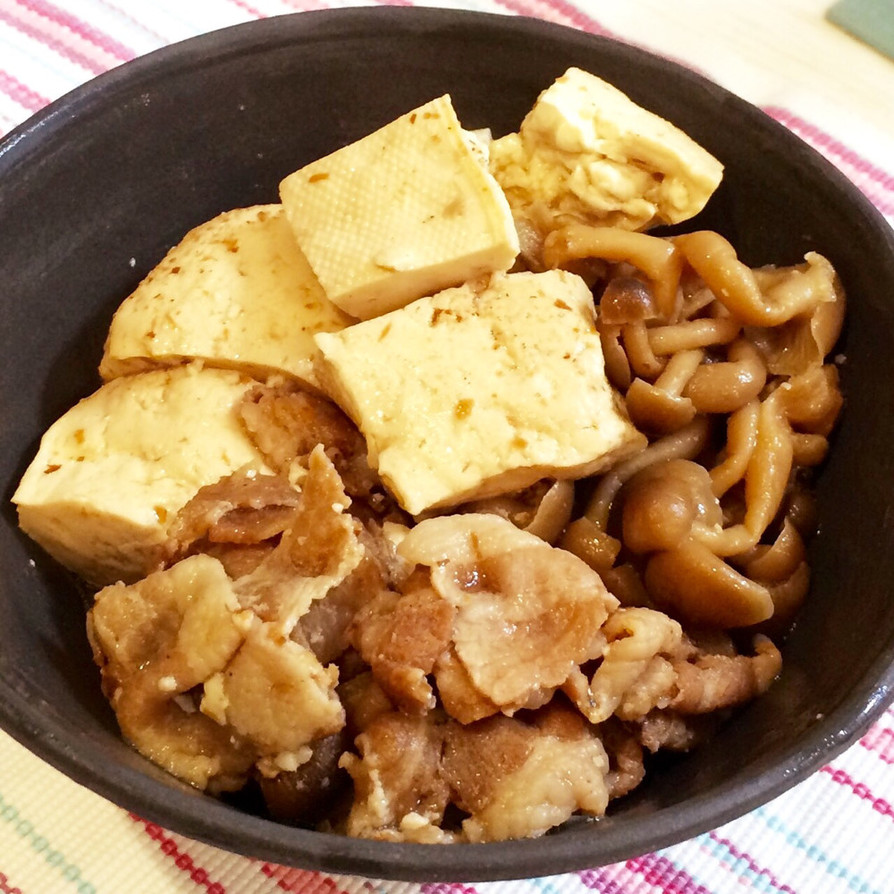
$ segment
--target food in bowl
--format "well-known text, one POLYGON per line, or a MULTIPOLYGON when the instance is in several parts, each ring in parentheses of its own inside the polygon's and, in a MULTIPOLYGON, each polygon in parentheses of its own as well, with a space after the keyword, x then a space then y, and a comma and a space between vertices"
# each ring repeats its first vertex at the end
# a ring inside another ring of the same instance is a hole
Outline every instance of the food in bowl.
POLYGON ((845 298, 830 263, 812 252, 798 266, 751 269, 716 232, 649 235, 650 226, 686 221, 704 207, 723 173, 719 163, 682 133, 576 68, 547 88, 515 135, 466 134, 445 96, 282 180, 281 205, 231 211, 189 234, 118 309, 100 369, 107 382, 49 429, 15 496, 23 530, 97 588, 87 627, 106 692, 126 738, 151 760, 201 789, 220 794, 255 785, 275 818, 387 841, 491 841, 540 835, 576 814, 596 816, 642 782, 650 753, 692 749, 733 708, 766 692, 782 666, 778 641, 808 590, 804 543, 811 530, 809 474, 823 459, 841 403, 836 367, 826 361, 841 329, 845 298))

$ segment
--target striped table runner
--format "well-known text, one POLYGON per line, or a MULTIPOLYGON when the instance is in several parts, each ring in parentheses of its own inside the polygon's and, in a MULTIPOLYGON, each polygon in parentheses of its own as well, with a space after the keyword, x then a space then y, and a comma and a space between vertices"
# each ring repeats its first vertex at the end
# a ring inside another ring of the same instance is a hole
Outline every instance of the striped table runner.
MULTIPOLYGON (((745 891, 794 894, 894 894, 894 710, 889 709, 858 743, 793 790, 740 819, 677 846, 614 865, 566 875, 512 882, 466 885, 396 883, 302 871, 235 856, 145 822, 76 785, 0 732, 0 894, 189 894, 271 894, 275 892, 417 894, 578 894, 721 894, 745 891)), ((754 0, 738 4, 687 0, 444 0, 440 4, 483 11, 534 16, 632 42, 691 66, 764 109, 825 155, 856 183, 894 224, 894 62, 824 19, 827 4, 816 0, 754 0)), ((339 0, 164 0, 142 3, 119 0, 0 0, 0 136, 71 88, 108 69, 161 46, 209 30, 267 16, 352 4, 339 0)), ((878 1, 893 17, 894 3, 878 1)))

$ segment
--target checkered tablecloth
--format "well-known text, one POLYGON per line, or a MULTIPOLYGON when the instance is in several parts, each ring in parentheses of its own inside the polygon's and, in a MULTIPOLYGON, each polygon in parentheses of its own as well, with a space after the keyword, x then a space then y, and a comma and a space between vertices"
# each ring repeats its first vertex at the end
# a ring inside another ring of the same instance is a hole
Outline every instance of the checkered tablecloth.
MULTIPOLYGON (((889 709, 856 745, 789 792, 748 815, 684 843, 622 863, 562 876, 476 885, 417 885, 299 871, 226 853, 143 821, 75 784, 0 732, 0 894, 99 894, 193 892, 212 894, 379 892, 386 894, 503 894, 507 892, 637 894, 719 894, 747 891, 794 894, 894 894, 894 710, 889 709)), ((828 3, 813 0, 607 0, 443 0, 439 5, 538 17, 635 43, 695 68, 779 119, 836 164, 894 224, 894 61, 854 36, 872 40, 873 28, 847 30, 826 20, 828 3)), ((348 0, 67 0, 0 0, 0 136, 54 99, 93 76, 165 44, 217 28, 262 17, 351 4, 348 0)), ((894 2, 855 3, 884 23, 894 24, 894 2)))

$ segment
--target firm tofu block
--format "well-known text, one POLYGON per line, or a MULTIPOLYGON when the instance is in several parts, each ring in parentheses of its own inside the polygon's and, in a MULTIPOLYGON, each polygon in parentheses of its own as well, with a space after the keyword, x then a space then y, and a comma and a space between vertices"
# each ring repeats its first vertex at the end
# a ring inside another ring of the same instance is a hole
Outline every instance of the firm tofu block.
POLYGON ((447 94, 417 108, 371 134, 287 176, 280 185, 280 195, 297 240, 330 300, 355 318, 368 319, 486 273, 509 270, 518 252, 518 240, 507 201, 490 173, 475 137, 463 130, 447 94))
POLYGON ((542 231, 571 223, 589 223, 641 230, 658 223, 674 224, 691 218, 701 210, 722 180, 722 164, 676 126, 638 105, 612 85, 578 68, 570 68, 541 94, 522 123, 519 132, 496 139, 490 146, 490 167, 506 194, 517 220, 542 231))
POLYGON ((13 496, 22 530, 59 561, 94 585, 136 581, 153 568, 170 520, 197 490, 246 465, 266 472, 264 460, 242 429, 235 408, 246 390, 257 383, 233 371, 210 369, 195 364, 114 379, 73 407, 49 428, 13 496))
POLYGON ((105 380, 160 366, 171 366, 196 358, 210 365, 239 369, 259 379, 281 372, 316 388, 313 371, 314 333, 339 329, 353 321, 329 301, 295 241, 281 204, 247 207, 226 212, 190 231, 122 303, 112 321, 99 371, 105 380))
POLYGON ((586 284, 575 274, 557 270, 540 273, 495 274, 484 287, 462 286, 414 302, 401 309, 335 333, 316 336, 321 351, 319 374, 324 387, 356 422, 366 438, 371 462, 404 508, 414 515, 481 497, 520 489, 545 476, 572 477, 593 474, 644 446, 645 439, 628 420, 606 378, 591 296, 586 284))

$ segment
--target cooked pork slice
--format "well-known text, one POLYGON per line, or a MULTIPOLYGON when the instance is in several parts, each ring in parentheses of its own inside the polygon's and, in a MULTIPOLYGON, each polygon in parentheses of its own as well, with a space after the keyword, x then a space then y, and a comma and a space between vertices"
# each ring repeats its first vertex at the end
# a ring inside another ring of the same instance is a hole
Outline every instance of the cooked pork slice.
MULTIPOLYGON (((486 701, 475 700, 474 715, 488 702, 506 714, 543 705, 580 665, 601 655, 605 640, 600 628, 617 604, 595 572, 575 556, 521 530, 505 519, 491 514, 469 514, 428 519, 415 526, 397 548, 402 556, 430 569, 432 587, 456 609, 452 635, 453 655, 445 655, 434 672, 444 704, 469 704, 468 682, 486 701), (459 674, 453 659, 466 671, 459 674)), ((457 719, 470 720, 469 712, 457 719)))
POLYGON ((346 713, 346 729, 349 735, 354 738, 369 727, 380 716, 394 711, 395 707, 369 670, 362 671, 339 683, 338 693, 346 713))
POLYGON ((754 655, 717 654, 700 647, 694 655, 672 661, 676 677, 676 694, 669 706, 683 714, 704 714, 745 703, 764 693, 782 670, 782 656, 774 643, 767 636, 759 635, 754 638, 754 655))
POLYGON ((500 712, 500 706, 482 694, 476 687, 467 667, 457 656, 453 643, 440 655, 435 665, 434 672, 439 696, 444 709, 452 718, 467 724, 500 712))
POLYGON ((200 489, 192 499, 185 504, 170 525, 165 550, 167 565, 195 552, 204 551, 212 544, 227 545, 254 546, 277 537, 290 526, 300 503, 300 493, 284 476, 260 474, 252 470, 240 470, 200 489))
POLYGON ((340 583, 331 588, 325 597, 313 601, 305 614, 301 616, 293 637, 300 636, 323 664, 337 660, 351 644, 351 629, 357 612, 371 601, 386 587, 387 571, 380 557, 374 536, 365 528, 361 527, 356 533, 364 551, 361 560, 351 573, 340 583))
POLYGON ((254 743, 260 755, 271 759, 283 768, 302 763, 306 753, 303 749, 319 738, 339 731, 344 725, 344 712, 335 692, 339 674, 335 666, 324 667, 309 649, 284 636, 278 624, 262 622, 253 617, 247 630, 244 642, 224 670, 207 680, 200 709, 219 722, 230 726, 254 743))
POLYGON ((656 707, 666 707, 673 695, 675 676, 667 656, 679 647, 683 634, 679 623, 661 612, 642 607, 623 607, 612 613, 603 628, 608 641, 602 660, 589 682, 578 672, 570 679, 565 691, 591 723, 600 723, 616 713, 623 718, 641 716, 656 707))
POLYGON ((330 400, 286 384, 278 386, 259 385, 247 393, 239 410, 249 435, 274 468, 287 475, 294 460, 306 457, 320 444, 344 481, 346 491, 353 497, 368 497, 378 485, 378 477, 368 464, 365 440, 352 421, 330 400))
POLYGON ((355 740, 360 755, 345 753, 342 763, 353 779, 355 794, 346 829, 348 835, 391 841, 447 841, 451 837, 439 828, 449 797, 449 789, 440 772, 444 728, 431 714, 412 717, 396 711, 378 716, 355 740))
POLYGON ((124 735, 144 756, 199 788, 233 789, 241 787, 254 758, 254 749, 234 729, 218 723, 198 712, 194 695, 213 676, 223 671, 241 646, 244 636, 240 607, 222 565, 211 557, 198 554, 132 585, 116 584, 100 590, 88 615, 88 633, 96 661, 102 671, 103 688, 112 705, 124 735))
POLYGON ((450 643, 455 613, 455 607, 431 588, 426 573, 411 576, 400 593, 385 588, 360 610, 355 619, 353 631, 353 645, 369 665, 377 682, 395 703, 409 713, 421 713, 435 707, 435 697, 427 678, 432 671, 438 658, 450 643))
POLYGON ((687 752, 705 740, 716 727, 718 718, 708 715, 683 715, 671 709, 655 709, 631 726, 643 747, 653 754, 661 750, 680 752, 687 752))
POLYGON ((357 567, 364 555, 364 549, 358 538, 359 524, 346 511, 350 501, 343 489, 340 477, 321 447, 315 447, 310 456, 308 472, 301 484, 301 500, 290 527, 283 534, 277 547, 252 571, 235 582, 235 588, 243 605, 250 608, 265 621, 277 621, 286 633, 290 633, 315 600, 323 598, 335 586, 341 583, 357 567))
POLYGON ((608 802, 607 776, 610 763, 598 734, 574 709, 554 702, 536 713, 533 723, 498 715, 470 725, 450 723, 446 735, 442 772, 451 789, 456 804, 471 815, 462 824, 463 835, 473 843, 539 836, 579 812, 594 816, 603 815, 608 802))

